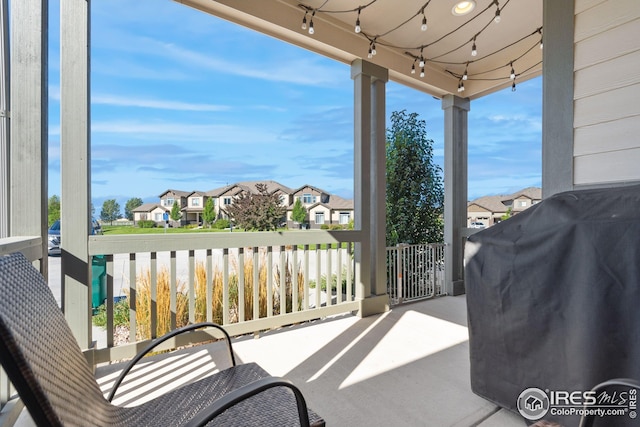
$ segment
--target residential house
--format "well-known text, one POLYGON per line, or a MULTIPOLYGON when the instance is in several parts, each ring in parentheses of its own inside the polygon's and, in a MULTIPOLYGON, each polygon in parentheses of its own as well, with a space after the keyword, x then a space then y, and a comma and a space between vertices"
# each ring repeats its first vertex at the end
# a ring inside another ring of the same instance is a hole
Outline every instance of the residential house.
POLYGON ((210 197, 213 201, 217 219, 229 218, 227 207, 243 194, 258 194, 257 184, 265 184, 269 194, 275 194, 279 196, 281 206, 287 207, 286 221, 288 226, 293 227, 298 225, 291 220, 291 214, 295 200, 301 199, 308 213, 306 224, 311 228, 320 228, 324 225, 347 225, 354 217, 354 207, 353 202, 331 194, 314 186, 306 185, 296 190, 292 189, 273 180, 263 181, 243 181, 228 185, 205 192, 199 191, 188 192, 176 190, 168 190, 160 195, 160 204, 146 204, 134 210, 134 220, 151 219, 158 222, 162 221, 162 212, 171 210, 174 201, 180 201, 182 216, 180 225, 201 223, 204 206, 210 197))
POLYGON ((485 226, 491 226, 501 221, 503 217, 509 213, 513 215, 523 211, 542 200, 542 192, 540 188, 534 187, 529 187, 508 195, 483 196, 468 203, 467 216, 467 226, 470 227, 474 223, 481 223, 485 226))
POLYGON ((157 203, 146 203, 132 210, 134 217, 134 224, 137 224, 138 221, 145 220, 150 220, 154 221, 159 224, 164 221, 164 214, 169 214, 171 209, 167 207, 157 203))
POLYGON ((337 225, 346 226, 354 217, 354 205, 353 200, 344 199, 338 196, 332 195, 326 191, 310 185, 304 185, 293 192, 291 203, 287 210, 287 225, 290 227, 295 227, 292 217, 293 206, 297 200, 301 201, 307 210, 307 227, 316 229, 320 228, 324 225, 337 225))

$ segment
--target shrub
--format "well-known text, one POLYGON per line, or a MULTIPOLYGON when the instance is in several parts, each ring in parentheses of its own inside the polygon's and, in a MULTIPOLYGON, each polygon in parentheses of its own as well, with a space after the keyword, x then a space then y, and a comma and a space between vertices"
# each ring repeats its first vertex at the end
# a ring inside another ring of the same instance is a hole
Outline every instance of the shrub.
POLYGON ((222 229, 229 228, 230 226, 230 221, 227 219, 220 219, 216 221, 215 221, 213 225, 213 228, 218 229, 222 229))
POLYGON ((137 223, 139 228, 154 228, 156 227, 156 223, 154 221, 150 220, 141 220, 137 223))
MULTIPOLYGON (((117 301, 114 305, 114 327, 119 326, 129 326, 129 303, 127 298, 124 298, 117 301)), ((92 319, 94 325, 102 327, 106 327, 107 323, 106 304, 101 304, 97 309, 95 314, 92 319)))
POLYGON ((321 230, 329 230, 329 225, 327 224, 322 224, 320 227, 321 230))
POLYGON ((331 230, 341 230, 343 229, 342 225, 338 224, 333 224, 328 228, 331 230))

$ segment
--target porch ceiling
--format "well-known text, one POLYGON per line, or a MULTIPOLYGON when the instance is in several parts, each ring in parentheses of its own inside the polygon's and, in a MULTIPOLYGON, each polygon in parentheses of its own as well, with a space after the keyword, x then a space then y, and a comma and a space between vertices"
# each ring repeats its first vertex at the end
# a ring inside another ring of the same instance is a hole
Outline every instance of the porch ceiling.
POLYGON ((497 7, 495 0, 476 0, 476 9, 464 16, 456 16, 451 12, 457 0, 316 0, 174 0, 208 13, 346 63, 361 57, 389 69, 390 79, 438 97, 453 94, 474 99, 510 86, 511 62, 517 77, 516 83, 540 75, 542 68, 542 52, 539 46, 542 34, 536 31, 542 27, 542 1, 522 0, 500 0, 497 7), (313 21, 315 33, 311 35, 300 27, 306 10, 308 24, 314 11, 313 21), (412 74, 411 69, 415 59, 422 55, 426 58, 425 76, 421 78, 418 60, 415 64, 416 72, 412 74), (468 80, 464 81, 465 92, 458 92, 458 86, 468 65, 468 80), (359 9, 362 33, 356 34, 354 29, 359 9), (369 59, 368 52, 374 39, 377 54, 369 59), (426 31, 421 31, 423 7, 428 26, 426 31), (476 39, 477 56, 471 56, 474 35, 476 39), (500 23, 494 23, 494 17, 499 6, 501 17, 500 23))

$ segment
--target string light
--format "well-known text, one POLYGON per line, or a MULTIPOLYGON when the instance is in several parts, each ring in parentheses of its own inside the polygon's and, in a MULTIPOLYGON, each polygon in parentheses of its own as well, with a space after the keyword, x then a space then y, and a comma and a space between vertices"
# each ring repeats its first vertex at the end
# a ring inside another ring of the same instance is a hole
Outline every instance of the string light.
POLYGON ((515 92, 516 90, 516 82, 514 77, 512 85, 512 92, 515 92))
MULTIPOLYGON (((410 71, 412 75, 417 74, 416 68, 420 68, 419 74, 422 79, 425 75, 425 67, 427 62, 455 65, 465 65, 463 75, 445 69, 443 70, 459 79, 458 92, 464 92, 464 82, 470 79, 468 68, 469 64, 482 60, 499 52, 507 49, 526 38, 540 33, 539 48, 543 49, 542 27, 525 37, 493 52, 486 53, 482 58, 460 63, 446 62, 439 59, 464 47, 467 42, 446 52, 441 53, 427 60, 424 55, 424 49, 437 43, 459 31, 466 25, 481 16, 488 16, 485 14, 495 6, 495 13, 489 20, 472 38, 471 57, 478 57, 477 39, 490 25, 492 21, 498 24, 501 20, 501 12, 511 1, 505 0, 501 9, 499 0, 493 0, 481 11, 459 26, 427 44, 415 47, 402 47, 387 43, 383 38, 382 44, 388 48, 409 50, 404 53, 414 58, 410 71), (418 56, 410 52, 412 50, 420 50, 420 55, 418 56)), ((376 47, 378 40, 408 24, 415 22, 415 18, 422 16, 420 29, 425 32, 428 28, 425 10, 432 0, 427 0, 412 16, 385 32, 378 34, 367 34, 362 31, 360 16, 362 11, 379 0, 371 0, 366 4, 347 10, 327 10, 323 8, 329 1, 325 0, 319 7, 313 8, 302 4, 298 4, 305 12, 302 21, 302 30, 308 29, 309 34, 313 35, 315 31, 313 20, 317 11, 329 14, 357 13, 354 28, 355 33, 363 35, 369 42, 367 58, 371 59, 377 54, 376 47)), ((535 48, 535 44, 523 54, 506 64, 511 67, 509 77, 512 81, 512 91, 515 91, 517 75, 512 63, 518 60, 535 48)), ((500 70, 497 68, 473 73, 472 80, 487 80, 475 76, 500 70)), ((521 70, 521 74, 529 72, 530 68, 526 70, 521 70)), ((492 78, 489 80, 498 80, 502 78, 492 78)))
POLYGON ((313 10, 309 23, 309 27, 308 31, 310 35, 313 35, 315 32, 313 21, 313 17, 315 16, 316 10, 313 10))
POLYGON ((428 27, 427 26, 427 20, 423 7, 422 11, 423 17, 421 27, 421 31, 426 31, 428 27))
POLYGON ((541 28, 540 30, 539 28, 538 33, 540 33, 540 37, 539 48, 542 49, 543 49, 543 38, 541 28))

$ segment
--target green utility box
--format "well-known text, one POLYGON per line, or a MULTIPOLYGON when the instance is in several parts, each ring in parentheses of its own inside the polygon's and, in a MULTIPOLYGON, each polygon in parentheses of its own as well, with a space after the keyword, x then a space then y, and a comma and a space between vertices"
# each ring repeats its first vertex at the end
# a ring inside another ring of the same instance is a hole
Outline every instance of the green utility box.
POLYGON ((106 258, 102 255, 98 255, 92 257, 92 308, 96 309, 99 305, 103 304, 106 299, 106 258))

